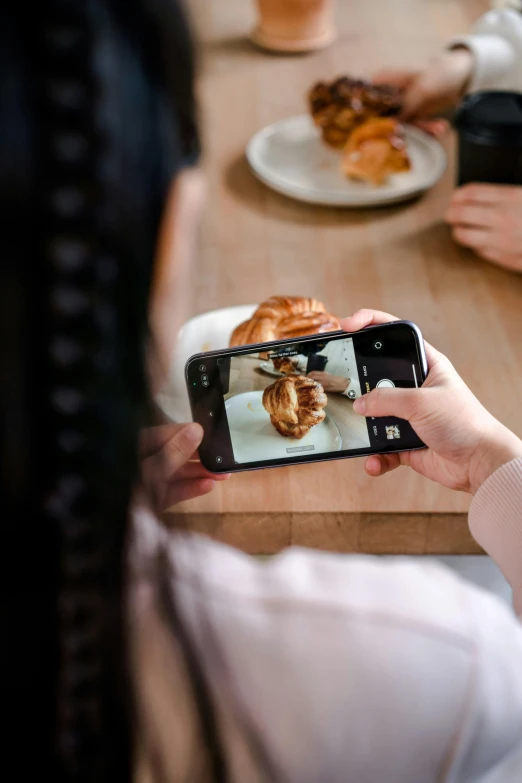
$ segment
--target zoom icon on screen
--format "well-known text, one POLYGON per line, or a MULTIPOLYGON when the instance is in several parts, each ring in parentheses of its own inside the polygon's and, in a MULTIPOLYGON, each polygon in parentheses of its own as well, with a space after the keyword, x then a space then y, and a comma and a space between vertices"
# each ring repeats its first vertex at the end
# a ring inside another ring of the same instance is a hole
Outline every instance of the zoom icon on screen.
POLYGON ((379 351, 382 350, 383 346, 383 342, 380 340, 375 340, 372 345, 372 346, 375 351, 379 351))

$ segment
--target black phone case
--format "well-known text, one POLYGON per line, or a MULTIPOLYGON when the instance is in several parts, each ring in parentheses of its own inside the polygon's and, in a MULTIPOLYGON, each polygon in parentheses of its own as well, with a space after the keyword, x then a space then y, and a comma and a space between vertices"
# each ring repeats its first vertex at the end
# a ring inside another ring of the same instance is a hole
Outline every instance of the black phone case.
MULTIPOLYGON (((356 332, 346 332, 342 330, 296 338, 242 346, 195 354, 188 359, 185 365, 185 376, 187 391, 193 417, 194 417, 194 408, 188 376, 188 371, 192 362, 205 360, 206 357, 237 356, 245 353, 262 352, 269 351, 276 346, 292 345, 299 341, 300 343, 311 342, 340 336, 349 337, 363 333, 401 325, 405 325, 412 329, 415 337, 420 361, 422 377, 422 383, 427 379, 428 367, 423 336, 418 326, 412 322, 405 320, 369 326, 356 332)), ((337 451, 328 456, 322 455, 316 459, 310 458, 304 459, 292 458, 287 461, 279 462, 269 465, 250 465, 246 467, 237 466, 225 468, 221 470, 207 465, 202 461, 206 469, 214 473, 244 472, 272 468, 284 467, 291 465, 305 464, 363 457, 373 454, 394 453, 424 449, 424 444, 411 448, 400 448, 383 451, 367 449, 358 453, 337 455, 337 451)))

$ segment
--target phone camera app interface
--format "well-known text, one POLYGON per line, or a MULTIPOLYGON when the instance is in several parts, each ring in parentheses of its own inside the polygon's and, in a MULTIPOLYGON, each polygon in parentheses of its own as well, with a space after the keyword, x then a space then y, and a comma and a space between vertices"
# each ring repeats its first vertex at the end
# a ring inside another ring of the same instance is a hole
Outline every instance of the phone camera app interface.
POLYGON ((268 353, 243 354, 218 361, 234 461, 239 464, 291 458, 370 448, 370 438, 366 420, 353 411, 353 401, 363 393, 357 365, 353 339, 348 337, 333 340, 296 343, 268 353))

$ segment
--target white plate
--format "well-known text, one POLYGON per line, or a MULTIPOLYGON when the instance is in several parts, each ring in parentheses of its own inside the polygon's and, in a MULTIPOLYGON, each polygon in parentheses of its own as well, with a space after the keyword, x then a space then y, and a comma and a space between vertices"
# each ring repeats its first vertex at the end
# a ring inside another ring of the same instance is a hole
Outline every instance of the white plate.
POLYGON ((260 362, 260 369, 267 374, 276 377, 284 377, 285 374, 275 369, 272 360, 265 360, 260 362))
POLYGON ((167 384, 157 399, 158 404, 165 414, 174 421, 183 422, 192 420, 185 380, 185 363, 194 354, 228 347, 231 335, 237 325, 250 317, 258 305, 243 305, 211 311, 195 317, 186 322, 178 334, 175 353, 167 384))
POLYGON ((410 171, 393 175, 381 187, 349 179, 340 171, 340 153, 328 147, 322 140, 319 130, 306 114, 280 121, 263 129, 252 138, 247 146, 246 157, 256 176, 269 187, 292 198, 311 203, 342 207, 366 207, 396 203, 413 197, 432 187, 444 173, 447 163, 446 152, 434 138, 412 126, 404 127, 412 167, 410 171))
POLYGON ((320 424, 314 426, 303 439, 290 438, 280 435, 271 423, 269 415, 262 404, 262 391, 253 391, 234 396, 226 401, 225 405, 235 460, 240 463, 282 458, 309 456, 321 453, 341 450, 342 444, 341 437, 336 425, 328 415, 320 424), (287 449, 300 449, 292 453, 287 449))

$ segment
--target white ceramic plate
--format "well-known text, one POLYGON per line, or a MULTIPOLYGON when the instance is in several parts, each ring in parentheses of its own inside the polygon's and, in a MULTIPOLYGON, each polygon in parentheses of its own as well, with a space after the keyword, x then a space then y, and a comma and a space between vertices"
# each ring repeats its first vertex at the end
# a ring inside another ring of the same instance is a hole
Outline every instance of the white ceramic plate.
POLYGON ((447 163, 446 152, 434 138, 414 127, 406 125, 405 132, 412 167, 410 171, 391 176, 385 184, 377 186, 349 179, 340 171, 340 153, 330 148, 322 141, 319 130, 306 114, 280 121, 261 130, 250 140, 246 152, 247 159, 255 175, 269 187, 292 198, 310 203, 351 208, 374 206, 396 203, 413 197, 432 187, 444 173, 447 163))
POLYGON ((159 406, 168 417, 177 422, 184 422, 192 420, 185 380, 185 363, 194 354, 228 347, 231 335, 237 325, 250 317, 258 305, 243 305, 211 311, 195 317, 185 323, 178 335, 174 357, 167 384, 157 399, 159 406))
POLYGON ((272 360, 265 360, 260 362, 260 369, 269 375, 276 377, 284 377, 285 374, 275 369, 272 360))
POLYGON ((288 438, 279 434, 270 421, 269 415, 262 404, 262 391, 253 391, 234 396, 226 401, 225 405, 235 460, 239 463, 291 457, 297 458, 332 451, 340 451, 342 446, 341 437, 336 425, 328 415, 321 423, 313 427, 303 439, 288 438))

